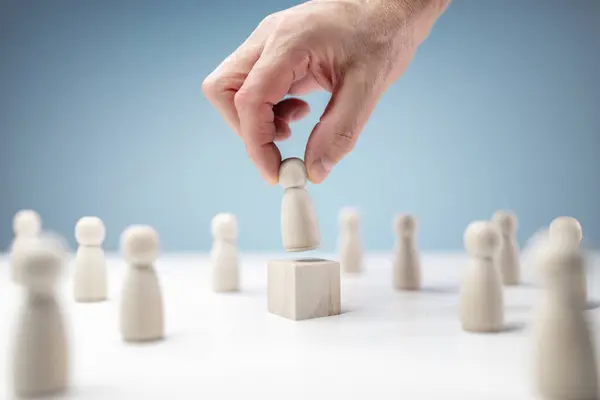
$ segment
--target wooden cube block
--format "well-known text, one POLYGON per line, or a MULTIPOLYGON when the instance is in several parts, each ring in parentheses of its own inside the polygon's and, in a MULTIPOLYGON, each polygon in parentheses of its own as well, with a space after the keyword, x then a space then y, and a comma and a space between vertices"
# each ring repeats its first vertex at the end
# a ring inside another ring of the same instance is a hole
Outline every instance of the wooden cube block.
POLYGON ((340 277, 340 264, 335 261, 311 258, 307 259, 274 260, 268 263, 268 311, 279 316, 293 320, 301 320, 331 316, 340 314, 341 302, 340 277))

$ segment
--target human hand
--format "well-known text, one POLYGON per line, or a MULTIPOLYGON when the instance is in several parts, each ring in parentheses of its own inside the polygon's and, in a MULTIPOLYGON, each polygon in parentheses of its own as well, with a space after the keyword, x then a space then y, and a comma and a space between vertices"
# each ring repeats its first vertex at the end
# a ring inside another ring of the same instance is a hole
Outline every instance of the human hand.
POLYGON ((309 107, 304 100, 286 95, 302 95, 318 89, 325 89, 333 95, 308 140, 304 158, 310 180, 314 183, 320 183, 326 178, 333 166, 352 150, 363 128, 381 96, 391 83, 398 79, 411 61, 418 46, 427 36, 436 19, 444 12, 450 0, 314 0, 271 15, 264 19, 246 41, 205 79, 203 87, 206 96, 245 144, 249 156, 266 180, 272 184, 277 184, 281 155, 275 143, 291 136, 289 124, 308 115, 309 107))

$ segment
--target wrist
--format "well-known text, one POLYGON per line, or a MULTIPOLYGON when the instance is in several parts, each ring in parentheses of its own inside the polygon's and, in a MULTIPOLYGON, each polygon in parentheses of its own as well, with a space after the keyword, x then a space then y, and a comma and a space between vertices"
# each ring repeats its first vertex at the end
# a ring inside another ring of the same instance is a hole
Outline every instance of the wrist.
POLYGON ((436 17, 442 14, 452 0, 378 0, 381 4, 381 6, 386 7, 392 12, 396 13, 406 18, 418 14, 427 13, 436 17))
POLYGON ((375 8, 375 15, 380 24, 387 27, 388 32, 396 32, 401 39, 402 44, 410 48, 414 48, 420 44, 428 35, 430 30, 436 21, 443 13, 451 2, 451 0, 367 0, 367 2, 372 4, 375 8))

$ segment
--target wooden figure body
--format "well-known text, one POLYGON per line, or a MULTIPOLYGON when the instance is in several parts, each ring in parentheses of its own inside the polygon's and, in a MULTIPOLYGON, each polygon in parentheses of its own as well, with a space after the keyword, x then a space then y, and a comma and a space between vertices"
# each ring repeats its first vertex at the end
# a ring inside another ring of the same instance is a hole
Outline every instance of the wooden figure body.
POLYGON ((591 400, 599 398, 598 383, 598 373, 595 346, 591 332, 574 285, 572 280, 576 273, 584 269, 584 258, 579 249, 566 246, 549 246, 540 258, 538 268, 545 286, 542 301, 538 310, 535 329, 535 348, 534 359, 536 388, 543 398, 561 400, 591 400))
POLYGON ((65 391, 69 384, 69 353, 64 319, 55 292, 65 261, 64 251, 48 242, 44 242, 40 239, 30 243, 17 260, 20 276, 19 283, 25 288, 25 300, 18 316, 12 361, 13 389, 17 397, 32 397, 50 395, 65 391))
POLYGON ((130 266, 128 274, 124 283, 121 299, 120 320, 120 330, 124 341, 131 342, 139 342, 161 340, 164 336, 164 317, 162 292, 154 266, 158 255, 158 235, 150 226, 132 226, 125 231, 121 238, 121 246, 124 257, 130 266))
POLYGON ((19 277, 19 272, 14 261, 20 248, 28 244, 27 242, 40 236, 42 227, 41 219, 38 213, 32 210, 21 210, 14 215, 13 220, 13 226, 14 238, 10 248, 11 279, 16 283, 18 283, 19 277))
POLYGON ((104 251, 101 247, 105 238, 105 228, 101 220, 95 217, 84 217, 77 222, 75 233, 76 239, 79 245, 75 258, 75 268, 73 285, 74 297, 77 302, 97 302, 107 300, 108 285, 107 270, 104 251))
POLYGON ((212 283, 213 291, 218 292, 230 292, 239 290, 239 260, 237 248, 235 244, 235 240, 237 236, 237 222, 235 216, 231 214, 222 213, 214 217, 212 223, 212 230, 214 239, 211 251, 212 273, 212 283))
POLYGON ((496 262, 500 272, 503 284, 509 286, 518 285, 520 282, 520 260, 519 249, 516 240, 517 221, 515 215, 506 211, 497 211, 493 217, 493 221, 497 226, 500 233, 501 241, 500 247, 497 254, 496 262))
POLYGON ((339 249, 340 265, 343 272, 353 274, 361 273, 363 269, 363 253, 362 244, 360 239, 359 216, 355 210, 349 209, 344 209, 340 212, 339 221, 339 249))
POLYGON ((478 221, 468 225, 464 236, 465 248, 470 258, 461 284, 460 297, 460 317, 462 326, 465 331, 484 333, 500 332, 504 326, 504 309, 503 292, 500 274, 494 262, 496 254, 500 245, 500 235, 496 227, 493 223, 485 221, 478 221))
POLYGON ((417 223, 415 218, 409 215, 398 215, 394 221, 394 230, 397 236, 396 243, 394 249, 393 272, 393 285, 396 290, 418 290, 421 286, 421 275, 420 256, 415 243, 415 234, 417 227, 417 223))
POLYGON ((315 249, 320 246, 320 233, 316 213, 311 199, 305 187, 307 180, 306 170, 303 161, 297 158, 289 158, 282 162, 279 172, 279 182, 285 189, 282 202, 281 215, 281 226, 283 246, 286 251, 293 252, 307 251, 315 249))

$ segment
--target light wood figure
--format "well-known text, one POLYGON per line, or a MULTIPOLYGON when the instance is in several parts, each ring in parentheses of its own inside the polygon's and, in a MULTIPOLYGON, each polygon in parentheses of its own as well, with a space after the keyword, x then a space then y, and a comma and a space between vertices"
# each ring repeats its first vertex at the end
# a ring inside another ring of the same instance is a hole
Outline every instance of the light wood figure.
POLYGON ((584 270, 584 259, 581 249, 563 245, 552 244, 546 247, 539 259, 538 269, 544 284, 544 290, 535 325, 534 348, 535 384, 538 393, 543 399, 560 400, 590 400, 599 399, 597 357, 593 336, 580 302, 579 294, 574 290, 573 279, 577 279, 577 274, 584 270))
POLYGON ((346 208, 341 210, 339 217, 339 236, 338 241, 340 261, 341 268, 343 272, 351 274, 357 274, 362 272, 363 268, 363 253, 362 244, 360 238, 360 218, 358 212, 354 209, 346 208))
POLYGON ((211 251, 212 275, 212 287, 214 292, 230 292, 239 290, 239 262, 238 251, 235 242, 238 230, 236 217, 232 214, 226 213, 220 213, 213 218, 212 223, 213 245, 211 251))
POLYGON ((501 236, 501 241, 500 248, 498 252, 496 262, 500 272, 503 284, 507 286, 514 286, 520 283, 521 270, 520 261, 519 248, 516 241, 517 219, 513 213, 508 211, 497 211, 491 220, 496 224, 501 236))
POLYGON ((396 290, 418 290, 421 286, 421 273, 420 256, 415 241, 415 236, 417 228, 417 221, 412 215, 397 215, 394 220, 394 230, 397 237, 394 248, 393 271, 393 285, 396 290))
POLYGON ((279 182, 285 189, 282 202, 281 215, 281 222, 282 240, 284 249, 289 252, 297 252, 313 250, 319 247, 321 242, 319 227, 316 212, 312 201, 305 187, 307 183, 307 172, 303 161, 297 158, 288 158, 281 163, 279 174, 279 182))
MULTIPOLYGON (((563 247, 576 249, 580 248, 583 236, 582 227, 578 220, 572 217, 561 216, 553 220, 550 225, 548 231, 548 247, 563 247)), ((585 269, 577 269, 572 276, 573 294, 581 305, 582 309, 587 307, 588 297, 587 278, 585 269)))
POLYGON ((56 290, 63 271, 66 258, 65 252, 54 242, 40 238, 31 240, 20 251, 18 257, 15 261, 20 269, 20 284, 24 287, 25 300, 18 315, 12 361, 13 389, 16 396, 20 398, 55 395, 69 389, 69 351, 64 318, 56 296, 56 290))
POLYGON ((462 326, 465 331, 481 333, 500 332, 504 327, 504 308, 503 291, 500 274, 495 264, 495 260, 500 244, 500 234, 494 223, 486 221, 477 221, 470 224, 465 231, 464 238, 464 243, 469 259, 467 267, 461 284, 460 295, 460 317, 462 326))
POLYGON ((141 342, 161 340, 164 336, 164 317, 162 292, 154 266, 159 253, 159 237, 155 230, 148 226, 139 225, 130 227, 124 231, 121 237, 121 246, 123 257, 130 267, 122 291, 120 315, 120 329, 123 340, 127 342, 141 342))
POLYGON ((102 221, 96 217, 83 217, 77 223, 75 229, 75 238, 78 243, 78 247, 75 259, 75 267, 73 287, 75 301, 80 302, 99 302, 107 299, 108 285, 107 271, 105 255, 102 246, 105 239, 106 230, 102 221))
POLYGON ((14 283, 18 283, 19 276, 19 272, 13 260, 20 248, 20 246, 31 239, 34 239, 40 236, 42 228, 42 224, 41 219, 38 213, 32 210, 21 210, 14 215, 13 220, 13 226, 14 238, 10 248, 11 270, 11 277, 14 283))

